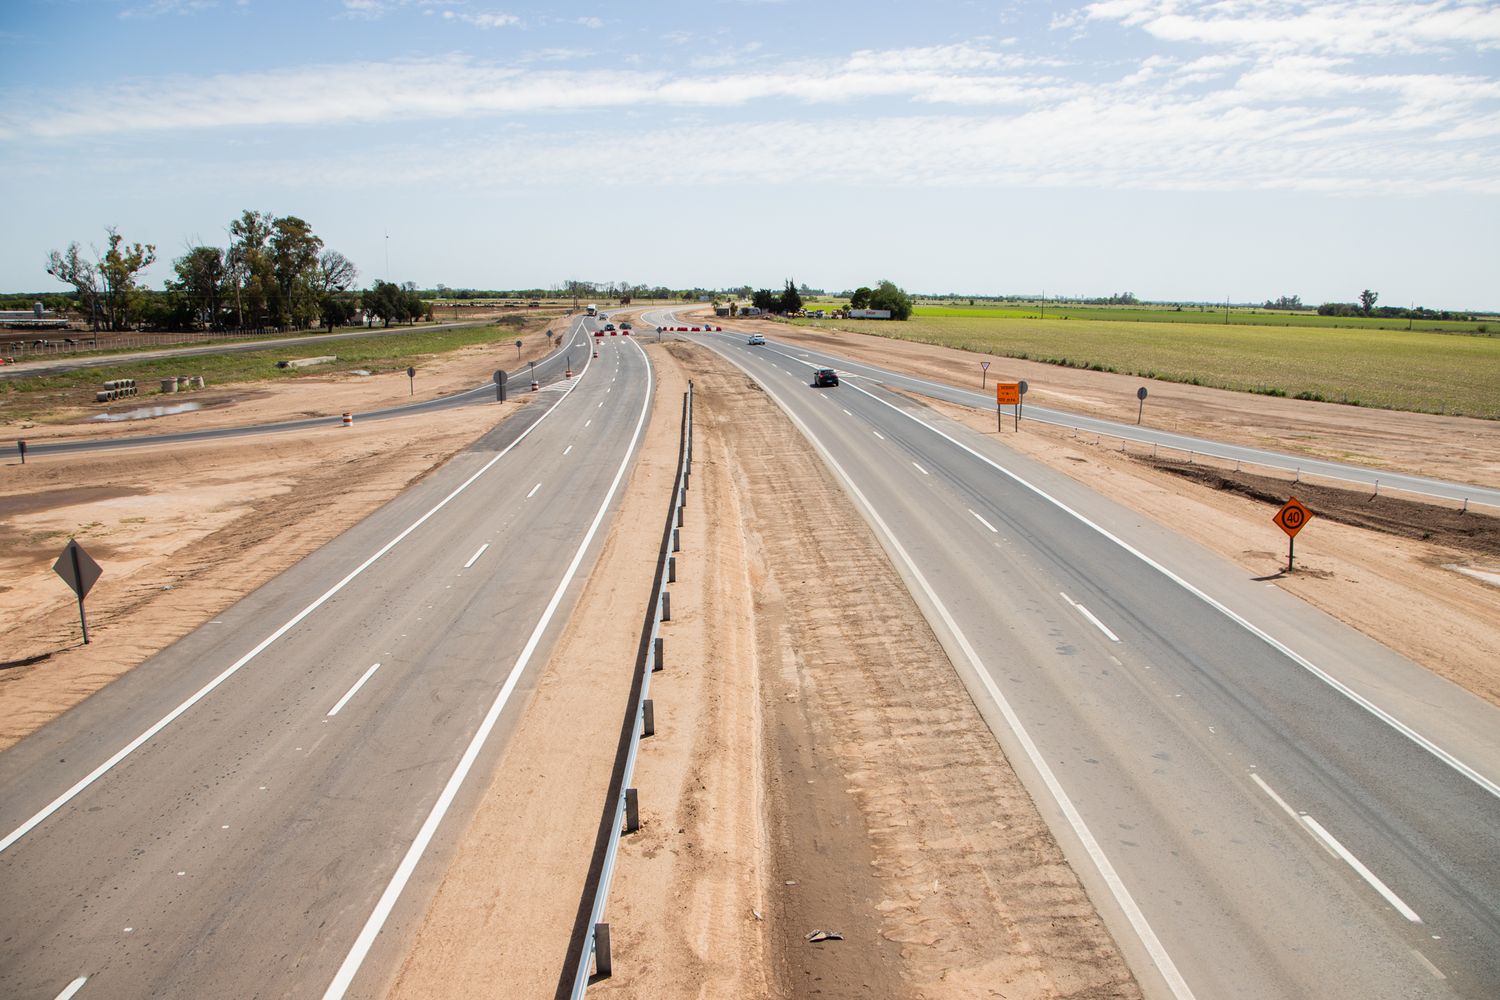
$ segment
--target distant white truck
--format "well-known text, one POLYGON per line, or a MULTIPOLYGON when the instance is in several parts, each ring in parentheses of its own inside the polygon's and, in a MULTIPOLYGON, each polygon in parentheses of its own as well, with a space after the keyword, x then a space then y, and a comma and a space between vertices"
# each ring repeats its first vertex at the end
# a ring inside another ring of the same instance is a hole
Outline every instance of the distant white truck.
POLYGON ((596 304, 590 304, 586 306, 587 316, 593 317, 597 316, 598 310, 596 304))

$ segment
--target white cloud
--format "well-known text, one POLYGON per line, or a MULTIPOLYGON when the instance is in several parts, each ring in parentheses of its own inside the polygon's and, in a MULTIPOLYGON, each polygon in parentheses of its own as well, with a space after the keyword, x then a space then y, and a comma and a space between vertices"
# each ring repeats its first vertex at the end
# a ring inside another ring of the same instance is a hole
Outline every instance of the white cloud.
POLYGON ((588 28, 595 29, 600 29, 604 27, 604 22, 601 18, 593 16, 584 16, 575 19, 575 23, 588 28))
POLYGON ((442 11, 442 19, 447 20, 454 20, 484 29, 514 26, 520 22, 520 17, 511 14, 483 12, 473 13, 455 11, 450 9, 442 11))
POLYGON ((1112 22, 1143 30, 1161 41, 1215 45, 1270 52, 1336 52, 1344 54, 1382 54, 1444 51, 1455 48, 1488 50, 1500 47, 1500 7, 1466 0, 1432 0, 1414 3, 1373 0, 1321 0, 1236 0, 1229 2, 1194 0, 1106 0, 1085 6, 1080 16, 1056 18, 1053 27, 1074 27, 1087 22, 1112 22))

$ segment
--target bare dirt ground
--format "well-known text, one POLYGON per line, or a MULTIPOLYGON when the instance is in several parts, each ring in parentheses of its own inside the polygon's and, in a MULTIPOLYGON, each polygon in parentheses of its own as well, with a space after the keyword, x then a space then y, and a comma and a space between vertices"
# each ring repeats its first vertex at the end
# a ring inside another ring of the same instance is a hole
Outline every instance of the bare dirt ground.
MULTIPOLYGON (((644 829, 628 840, 609 910, 615 928, 616 978, 594 989, 623 996, 1136 996, 1136 986, 925 626, 869 533, 815 461, 786 459, 801 443, 761 396, 700 350, 653 351, 669 410, 685 377, 699 379, 700 444, 668 639, 668 670, 652 681, 659 727, 639 763, 644 829), (838 531, 839 545, 813 547, 756 526, 811 518, 838 531), (844 941, 806 942, 813 929, 843 932, 844 941), (930 669, 893 673, 891 662, 924 662, 930 669)), ((0 643, 0 747, 9 744, 213 615, 393 496, 493 425, 503 410, 493 406, 373 424, 138 452, 4 460, 0 510, 0 611, 9 628, 0 643), (107 571, 89 600, 92 646, 79 645, 74 600, 49 566, 73 534, 107 571)), ((392 992, 409 998, 468 994, 547 995, 556 980, 587 847, 562 830, 594 831, 624 696, 644 604, 671 472, 677 421, 658 418, 578 617, 548 666, 488 793, 392 992), (559 779, 601 789, 590 802, 557 799, 559 779), (605 739, 555 739, 580 725, 605 726, 605 739), (523 841, 542 847, 500 864, 501 850, 523 841)), ((1298 538, 1299 571, 1278 584, 1500 704, 1500 587, 1443 567, 1500 570, 1484 545, 1381 534, 1326 516, 1298 538)), ((1153 386, 1147 419, 1161 427, 1458 479, 1500 483, 1500 428, 1488 423, 1229 394, 1186 386, 1153 386)), ((1115 450, 1035 425, 1007 440, 1142 512, 1178 503, 1196 540, 1258 575, 1273 575, 1285 556, 1265 501, 1195 483, 1115 450)), ((143 433, 362 410, 406 400, 406 377, 330 375, 315 382, 222 391, 221 405, 137 425, 143 433)), ((1135 380, 997 359, 989 374, 1028 378, 1036 402, 1133 419, 1135 380)), ((975 356, 850 334, 810 334, 776 325, 767 332, 956 384, 978 371, 975 356)), ((424 366, 419 395, 472 386, 515 359, 509 348, 455 352, 424 366)), ((74 422, 47 428, 62 435, 117 433, 74 422)), ((984 429, 990 415, 939 407, 984 429)), ((546 351, 541 334, 526 337, 526 357, 546 351)))

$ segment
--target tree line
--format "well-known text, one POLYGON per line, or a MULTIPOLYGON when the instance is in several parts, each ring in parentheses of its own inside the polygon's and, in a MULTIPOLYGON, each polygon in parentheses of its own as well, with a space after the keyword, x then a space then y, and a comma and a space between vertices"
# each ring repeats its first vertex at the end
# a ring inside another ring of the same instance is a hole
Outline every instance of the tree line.
POLYGON ((296 216, 246 210, 228 225, 229 246, 193 245, 172 262, 173 275, 158 293, 139 284, 139 274, 157 260, 157 248, 153 244, 127 243, 115 227, 106 227, 107 249, 85 252, 75 240, 64 251, 52 250, 46 258, 47 274, 73 287, 78 307, 94 329, 123 330, 139 325, 168 330, 304 330, 319 325, 331 328, 349 323, 360 307, 386 324, 418 320, 430 311, 413 284, 378 281, 362 294, 355 291, 358 267, 342 253, 327 246, 306 221, 296 216))

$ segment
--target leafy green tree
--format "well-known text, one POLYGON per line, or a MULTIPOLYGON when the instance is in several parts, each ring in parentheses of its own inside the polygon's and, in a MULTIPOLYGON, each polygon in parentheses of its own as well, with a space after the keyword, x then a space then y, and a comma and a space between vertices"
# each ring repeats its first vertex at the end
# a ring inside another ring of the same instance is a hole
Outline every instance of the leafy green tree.
POLYGON ((320 299, 320 317, 322 324, 331 333, 336 326, 350 325, 355 314, 356 304, 352 296, 344 292, 327 292, 320 299))
POLYGON ((393 319, 399 320, 404 318, 405 309, 401 289, 392 282, 377 280, 371 289, 363 293, 361 297, 364 308, 374 317, 378 317, 387 328, 393 319))
POLYGON ((912 302, 910 296, 890 281, 882 280, 875 289, 871 291, 867 308, 889 310, 893 319, 902 320, 908 319, 912 312, 912 302))
POLYGON ((268 214, 245 209, 240 218, 230 223, 229 230, 231 242, 228 252, 228 261, 235 298, 238 327, 264 326, 268 319, 268 310, 275 288, 274 272, 269 259, 268 245, 272 229, 272 217, 268 214))
POLYGON ((1370 315, 1378 298, 1378 293, 1366 288, 1359 294, 1359 301, 1361 308, 1366 316, 1370 315))
POLYGON ((774 312, 778 309, 780 302, 779 296, 770 289, 757 289, 751 297, 751 304, 763 312, 774 312))
POLYGON ((783 314, 793 314, 802 310, 803 300, 795 284, 791 279, 787 279, 778 303, 780 310, 783 314))
POLYGON ((173 265, 178 280, 166 283, 169 291, 180 293, 193 320, 193 325, 201 325, 210 329, 218 327, 222 321, 222 309, 229 273, 225 252, 218 247, 194 246, 185 255, 176 259, 173 265))
POLYGON ((859 309, 869 308, 869 304, 872 291, 868 286, 861 286, 854 291, 850 298, 850 308, 859 309))
POLYGON ((84 257, 76 240, 63 253, 53 249, 47 257, 47 273, 60 281, 73 286, 77 294, 80 308, 89 316, 92 328, 97 332, 100 316, 100 303, 98 270, 94 263, 84 257))
POLYGON ((139 296, 136 281, 138 273, 157 259, 155 245, 137 243, 126 245, 115 227, 107 227, 108 248, 98 266, 98 271, 103 283, 103 302, 105 317, 111 330, 127 330, 139 306, 139 296))
POLYGON ((309 224, 294 215, 274 219, 268 242, 271 264, 277 291, 273 319, 277 326, 290 325, 303 329, 318 319, 319 292, 317 286, 319 274, 319 255, 323 248, 323 241, 313 233, 309 224))

